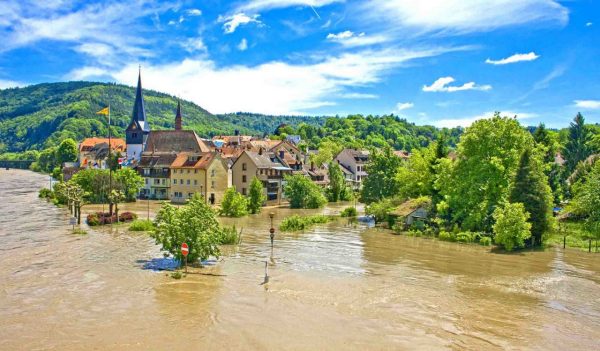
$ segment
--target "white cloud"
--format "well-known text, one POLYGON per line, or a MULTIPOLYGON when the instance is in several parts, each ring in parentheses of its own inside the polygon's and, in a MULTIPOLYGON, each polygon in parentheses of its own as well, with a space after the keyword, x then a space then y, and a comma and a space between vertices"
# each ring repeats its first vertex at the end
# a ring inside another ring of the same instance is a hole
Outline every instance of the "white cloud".
POLYGON ((588 27, 590 27, 594 24, 591 22, 587 22, 586 25, 588 27))
POLYGON ((19 82, 10 80, 1 80, 0 78, 0 89, 5 89, 19 87, 27 85, 24 83, 19 82))
POLYGON ((586 109, 600 109, 600 100, 575 100, 574 102, 576 107, 586 109))
POLYGON ((219 22, 224 22, 223 27, 225 33, 228 34, 234 33, 239 26, 244 25, 251 23, 255 23, 261 26, 262 22, 258 19, 259 15, 257 14, 250 16, 240 12, 230 16, 225 17, 219 16, 219 22))
POLYGON ((375 94, 357 93, 344 93, 339 95, 340 98, 349 99, 375 99, 379 98, 379 96, 375 94))
POLYGON ((77 80, 75 81, 84 80, 97 79, 102 77, 106 77, 109 75, 109 71, 105 69, 98 67, 88 66, 84 66, 86 67, 79 68, 72 71, 64 78, 71 80, 77 80))
MULTIPOLYGON (((141 74, 146 88, 164 92, 190 100, 214 113, 242 111, 276 114, 305 114, 316 108, 335 104, 335 99, 357 87, 364 87, 381 81, 389 70, 399 67, 412 60, 438 55, 455 49, 436 48, 417 50, 366 50, 319 58, 314 58, 312 62, 292 63, 273 61, 254 66, 239 65, 220 68, 214 61, 199 58, 191 59, 159 65, 145 64, 141 74), (198 82, 210 82, 210 84, 198 84, 198 82)), ((136 64, 130 64, 118 71, 110 70, 111 78, 121 83, 134 85, 138 68, 136 64)), ((80 79, 85 78, 85 71, 72 72, 80 79)), ((101 69, 94 71, 88 68, 90 74, 103 74, 101 69)))
POLYGON ((388 38, 382 35, 368 36, 363 32, 357 34, 351 31, 347 30, 336 34, 329 33, 326 38, 331 41, 339 43, 345 46, 350 47, 363 46, 376 44, 388 41, 388 38))
POLYGON ((478 85, 474 82, 470 82, 466 83, 461 86, 450 86, 450 84, 455 81, 455 78, 448 76, 450 77, 442 77, 438 79, 433 83, 430 86, 424 85, 422 89, 425 92, 452 92, 470 90, 474 90, 487 91, 492 89, 492 85, 478 85))
POLYGON ((334 3, 338 2, 342 2, 345 0, 250 0, 238 8, 239 11, 243 11, 254 12, 264 10, 268 10, 280 8, 284 8, 296 6, 306 6, 316 8, 328 5, 334 3))
POLYGON ((199 38, 189 38, 184 42, 181 44, 184 49, 188 52, 190 53, 199 52, 206 52, 207 48, 202 39, 202 38, 197 37, 199 38))
POLYGON ((524 61, 532 61, 537 59, 541 57, 533 52, 529 52, 531 53, 523 54, 515 54, 509 57, 498 60, 493 60, 488 58, 485 62, 486 63, 496 65, 502 65, 514 63, 524 61))
POLYGON ((243 38, 237 46, 238 50, 243 51, 247 50, 248 46, 246 38, 243 38))
MULTIPOLYGON (((463 118, 443 119, 432 121, 432 124, 440 128, 468 127, 473 123, 478 120, 484 119, 488 119, 493 117, 495 112, 488 111, 474 116, 463 118)), ((520 120, 524 119, 528 119, 538 117, 537 114, 532 113, 504 111, 505 112, 500 112, 500 116, 515 117, 520 120)))
POLYGON ((195 9, 195 8, 193 9, 189 9, 185 12, 190 16, 200 16, 202 15, 202 11, 199 9, 195 9))
POLYGON ((425 1, 403 0, 371 0, 360 6, 356 12, 360 14, 364 13, 368 18, 362 21, 387 21, 389 25, 402 32, 404 27, 413 27, 425 31, 444 31, 452 33, 461 33, 483 31, 535 22, 557 23, 564 26, 568 20, 568 10, 555 0, 429 0, 425 1))
POLYGON ((402 111, 414 107, 414 104, 410 102, 407 102, 403 103, 397 103, 396 108, 397 111, 402 111))

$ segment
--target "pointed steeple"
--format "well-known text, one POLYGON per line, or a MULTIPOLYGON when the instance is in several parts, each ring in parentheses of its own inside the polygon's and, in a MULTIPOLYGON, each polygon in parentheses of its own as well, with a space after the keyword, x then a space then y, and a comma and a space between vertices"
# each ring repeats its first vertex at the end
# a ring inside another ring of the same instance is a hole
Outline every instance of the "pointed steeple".
POLYGON ((178 101, 177 110, 175 120, 175 130, 181 130, 182 128, 182 119, 181 108, 181 104, 179 100, 178 101))
POLYGON ((144 101, 142 93, 141 72, 141 66, 140 68, 136 92, 136 96, 133 109, 132 118, 132 124, 138 124, 141 130, 145 132, 149 132, 150 130, 149 126, 146 119, 144 101))

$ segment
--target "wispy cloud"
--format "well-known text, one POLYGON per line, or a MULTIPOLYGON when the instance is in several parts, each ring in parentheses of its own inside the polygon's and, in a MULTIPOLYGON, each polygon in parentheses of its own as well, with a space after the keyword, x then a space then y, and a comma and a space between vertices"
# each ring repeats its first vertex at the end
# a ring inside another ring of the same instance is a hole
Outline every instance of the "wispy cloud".
POLYGON ((403 103, 397 103, 396 108, 397 111, 401 111, 409 109, 415 106, 414 105, 412 102, 405 102, 403 103))
POLYGON ((233 15, 224 17, 220 16, 218 20, 220 22, 224 22, 223 27, 224 33, 229 34, 234 33, 239 26, 248 24, 253 23, 260 25, 263 23, 258 19, 260 15, 256 14, 249 16, 247 14, 239 12, 233 15))
POLYGON ((275 9, 280 8, 284 8, 296 6, 302 6, 316 8, 328 5, 334 3, 338 2, 342 2, 345 0, 250 0, 241 5, 241 6, 237 9, 241 11, 252 12, 275 9))
POLYGON ((195 9, 189 9, 185 12, 190 16, 200 16, 202 15, 202 11, 199 9, 193 8, 195 9))
POLYGON ((354 93, 356 92, 352 93, 344 93, 339 95, 340 98, 347 99, 375 99, 379 98, 379 96, 375 94, 359 93, 354 93))
POLYGON ((246 38, 242 38, 242 39, 238 45, 237 46, 238 50, 243 51, 247 50, 248 46, 246 38))
POLYGON ((600 100, 574 100, 574 105, 579 108, 586 109, 600 109, 600 100))
POLYGON ((537 59, 541 57, 533 52, 529 52, 531 53, 523 54, 515 54, 506 58, 505 58, 498 60, 493 60, 488 58, 485 62, 485 63, 495 65, 502 65, 515 63, 525 61, 532 61, 537 59))
POLYGON ((591 22, 587 22, 586 25, 586 27, 590 27, 594 24, 591 22))
POLYGON ((369 36, 362 32, 357 34, 351 31, 347 30, 346 31, 340 32, 336 34, 332 33, 329 33, 326 38, 330 41, 336 42, 349 47, 364 46, 382 43, 387 41, 390 39, 382 35, 369 36))
POLYGON ((0 89, 4 89, 11 88, 20 87, 26 85, 25 83, 9 80, 1 80, 0 78, 0 89))
POLYGON ((478 85, 474 82, 470 82, 466 83, 461 86, 454 86, 448 85, 455 81, 454 77, 447 76, 449 77, 442 77, 438 79, 433 83, 430 86, 424 85, 422 89, 425 92, 453 92, 469 90, 474 90, 487 91, 492 89, 492 85, 478 85))

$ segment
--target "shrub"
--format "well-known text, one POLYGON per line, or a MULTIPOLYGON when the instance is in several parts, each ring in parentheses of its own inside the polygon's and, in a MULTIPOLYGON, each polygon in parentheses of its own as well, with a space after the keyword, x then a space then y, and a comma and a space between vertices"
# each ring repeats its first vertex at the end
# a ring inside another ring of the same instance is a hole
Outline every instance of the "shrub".
POLYGON ((452 242, 456 241, 456 237, 454 233, 453 232, 441 231, 440 230, 438 237, 438 239, 444 241, 448 241, 452 242))
POLYGON ((88 214, 87 218, 87 222, 89 226, 95 226, 100 225, 100 223, 99 216, 96 214, 88 214))
POLYGON ((327 223, 333 219, 332 217, 322 215, 318 215, 306 216, 302 217, 297 215, 293 215, 284 219, 280 225, 280 231, 297 231, 306 229, 311 226, 315 224, 327 223))
POLYGON ((347 207, 341 212, 340 216, 343 217, 356 217, 358 213, 357 212, 356 208, 352 207, 347 207))
POLYGON ((394 206, 390 199, 385 199, 371 204, 365 209, 366 214, 374 216, 376 222, 381 222, 388 221, 389 213, 393 210, 394 206))
POLYGON ((461 232, 456 235, 456 241, 466 243, 470 243, 474 242, 475 234, 476 233, 468 232, 461 232))
POLYGON ((486 236, 481 238, 480 237, 479 244, 485 246, 490 246, 492 242, 492 241, 491 237, 486 236))
POLYGON ((495 235, 494 242, 504 247, 507 251, 511 251, 516 248, 521 248, 525 246, 525 240, 531 236, 531 224, 527 222, 529 215, 525 210, 524 205, 520 203, 511 204, 510 202, 501 207, 497 208, 494 212, 495 223, 493 227, 495 235))
POLYGON ((223 227, 219 236, 219 240, 220 244, 225 245, 231 245, 238 244, 240 240, 241 236, 241 232, 238 233, 235 226, 231 227, 223 227))
POLYGON ((284 190, 285 196, 290 200, 290 208, 319 208, 323 206, 327 203, 327 200, 323 193, 322 189, 308 178, 303 175, 294 175, 285 177, 286 184, 284 190))
POLYGON ((39 192, 39 198, 41 198, 50 199, 54 197, 52 190, 47 188, 41 188, 39 192))
POLYGON ((148 220, 134 220, 131 224, 129 228, 130 231, 151 231, 154 229, 154 225, 152 221, 148 220))
POLYGON ((235 187, 229 187, 225 192, 221 205, 221 209, 220 214, 224 216, 233 217, 242 217, 248 213, 248 201, 246 197, 236 191, 235 187))
POLYGON ((119 213, 119 222, 125 222, 132 221, 137 219, 137 215, 135 213, 129 212, 121 212, 123 213, 119 213))

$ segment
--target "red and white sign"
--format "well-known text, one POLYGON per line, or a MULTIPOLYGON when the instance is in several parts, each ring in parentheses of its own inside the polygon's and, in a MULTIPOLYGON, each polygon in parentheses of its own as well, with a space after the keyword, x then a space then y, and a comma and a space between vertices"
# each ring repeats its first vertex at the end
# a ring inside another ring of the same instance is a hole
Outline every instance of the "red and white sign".
POLYGON ((183 256, 187 256, 189 252, 189 248, 187 244, 188 243, 183 243, 181 247, 181 252, 183 256))

